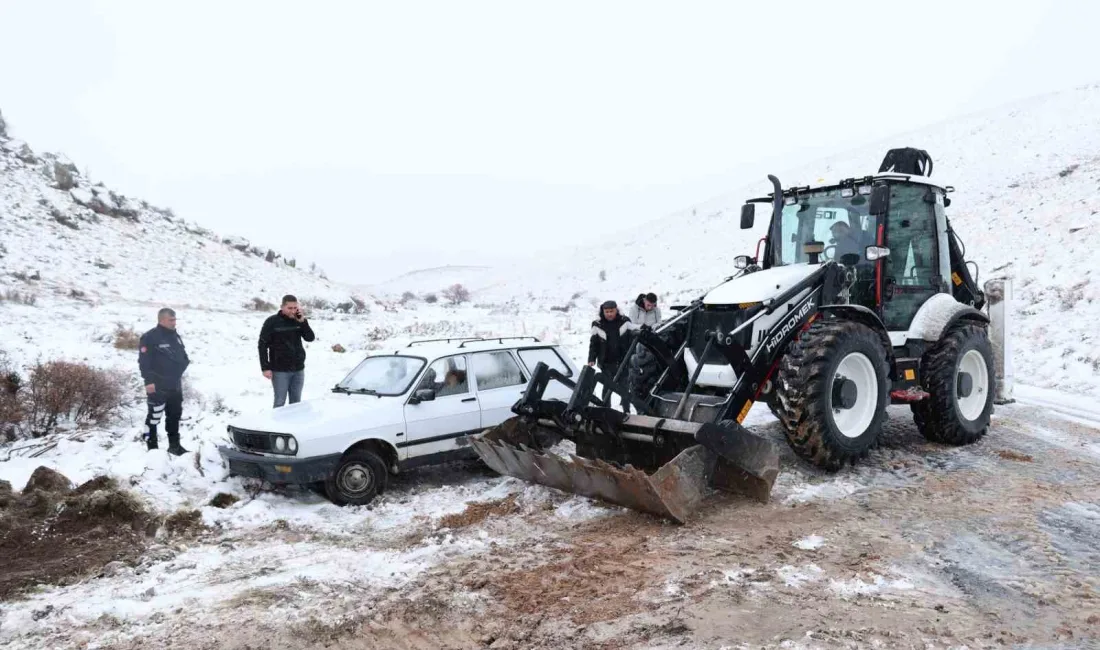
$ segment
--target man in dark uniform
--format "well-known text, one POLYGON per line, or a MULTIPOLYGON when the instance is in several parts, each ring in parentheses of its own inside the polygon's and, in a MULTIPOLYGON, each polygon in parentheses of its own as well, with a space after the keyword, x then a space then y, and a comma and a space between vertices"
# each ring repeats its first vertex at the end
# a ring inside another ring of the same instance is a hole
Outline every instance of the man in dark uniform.
POLYGON ((148 413, 146 423, 148 429, 145 435, 148 449, 158 449, 157 430, 161 417, 165 417, 165 427, 169 444, 168 453, 178 456, 189 452, 180 445, 179 424, 182 413, 182 376, 190 362, 181 338, 176 331, 176 313, 171 309, 165 308, 158 311, 158 325, 144 334, 140 338, 139 365, 147 396, 148 413))
MULTIPOLYGON (((619 313, 616 301, 608 300, 601 305, 599 320, 593 321, 588 356, 588 365, 593 366, 598 362, 601 372, 609 379, 613 379, 621 363, 625 361, 625 354, 630 344, 630 332, 636 327, 629 318, 619 313)), ((602 400, 607 404, 610 394, 610 388, 603 386, 602 400)), ((627 407, 625 400, 619 399, 625 411, 627 407)))

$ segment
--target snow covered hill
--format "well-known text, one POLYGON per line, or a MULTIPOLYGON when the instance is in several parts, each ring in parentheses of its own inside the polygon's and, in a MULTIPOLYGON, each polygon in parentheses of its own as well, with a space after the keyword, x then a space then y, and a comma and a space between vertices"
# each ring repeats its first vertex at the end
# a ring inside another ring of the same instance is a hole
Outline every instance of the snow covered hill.
POLYGON ((172 212, 116 193, 83 177, 73 163, 57 155, 36 153, 24 142, 0 137, 0 289, 79 298, 98 304, 121 301, 180 306, 198 306, 236 309, 255 296, 272 303, 287 292, 338 303, 349 299, 347 289, 298 268, 280 254, 238 237, 222 237, 176 216, 172 212))
POLYGON ((1000 276, 1013 280, 1018 382, 1100 397, 1100 337, 1094 325, 1100 318, 1100 260, 1092 249, 1100 234, 1100 84, 1032 99, 914 131, 789 170, 759 169, 760 181, 590 246, 563 253, 552 264, 501 269, 500 277, 509 281, 475 295, 477 301, 525 293, 544 308, 568 303, 573 295, 583 291, 585 299, 575 303, 595 318, 594 304, 609 297, 625 303, 644 291, 656 291, 664 305, 694 299, 735 271, 731 267, 733 256, 753 252, 767 225, 760 218, 752 231, 738 230, 739 210, 745 199, 766 195, 771 189, 765 175, 775 173, 786 186, 812 184, 875 173, 888 148, 911 146, 927 150, 935 161, 932 179, 955 187, 948 215, 980 271, 979 282, 1000 276))

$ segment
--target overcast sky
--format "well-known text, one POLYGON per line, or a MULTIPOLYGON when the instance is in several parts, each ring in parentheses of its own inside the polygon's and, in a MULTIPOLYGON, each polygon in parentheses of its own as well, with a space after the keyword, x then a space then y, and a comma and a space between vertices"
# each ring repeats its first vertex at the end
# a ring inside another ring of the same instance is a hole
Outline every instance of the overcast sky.
MULTIPOLYGON (((210 227, 319 263, 335 280, 377 282, 409 270, 444 264, 488 264, 557 247, 578 245, 737 188, 747 171, 759 176, 780 163, 799 161, 1017 99, 1100 80, 1100 2, 1056 2, 821 2, 511 2, 319 1, 0 0, 0 106, 14 134, 41 150, 62 151, 101 181, 210 227)), ((532 263, 553 263, 547 254, 532 263)))

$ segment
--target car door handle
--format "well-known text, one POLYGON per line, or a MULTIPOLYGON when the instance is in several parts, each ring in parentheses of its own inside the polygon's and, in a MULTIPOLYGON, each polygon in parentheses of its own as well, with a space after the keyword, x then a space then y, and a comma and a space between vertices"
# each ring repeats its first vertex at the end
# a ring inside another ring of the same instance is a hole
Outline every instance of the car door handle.
POLYGON ((470 397, 461 400, 462 403, 471 402, 476 401, 477 397, 470 397))

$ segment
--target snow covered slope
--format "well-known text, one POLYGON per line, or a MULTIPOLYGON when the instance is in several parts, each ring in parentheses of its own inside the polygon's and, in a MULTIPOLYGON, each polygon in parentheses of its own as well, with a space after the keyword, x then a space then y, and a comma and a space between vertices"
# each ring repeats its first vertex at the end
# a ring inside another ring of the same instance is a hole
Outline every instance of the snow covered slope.
POLYGON ((422 295, 433 292, 437 293, 449 286, 460 284, 474 291, 484 289, 498 279, 498 272, 491 267, 485 266, 455 265, 447 265, 438 267, 421 269, 406 273, 381 283, 363 286, 363 289, 371 293, 385 293, 399 296, 406 292, 422 295))
POLYGON ((912 146, 928 150, 935 162, 932 179, 955 187, 948 215, 967 248, 967 257, 980 265, 979 283, 994 277, 1009 277, 1015 286, 1014 307, 1018 382, 1100 397, 1100 338, 1094 324, 1100 320, 1100 261, 1093 246, 1100 236, 1100 84, 1036 98, 940 124, 788 170, 759 169, 760 181, 608 239, 600 244, 562 253, 551 265, 500 269, 507 283, 475 295, 476 301, 530 292, 534 304, 562 305, 578 292, 586 292, 585 310, 597 299, 631 300, 643 291, 656 291, 663 305, 694 299, 733 272, 732 257, 752 252, 767 227, 763 219, 750 231, 738 230, 738 212, 745 199, 765 195, 771 190, 765 175, 775 173, 785 186, 804 185, 874 173, 889 148, 912 146))
POLYGON ((25 143, 0 137, 0 289, 79 296, 97 303, 122 300, 181 306, 189 305, 236 309, 255 296, 274 303, 286 292, 335 302, 348 300, 347 289, 290 265, 280 254, 254 245, 240 237, 222 237, 161 209, 121 195, 85 179, 71 162, 55 155, 34 153, 25 143))

